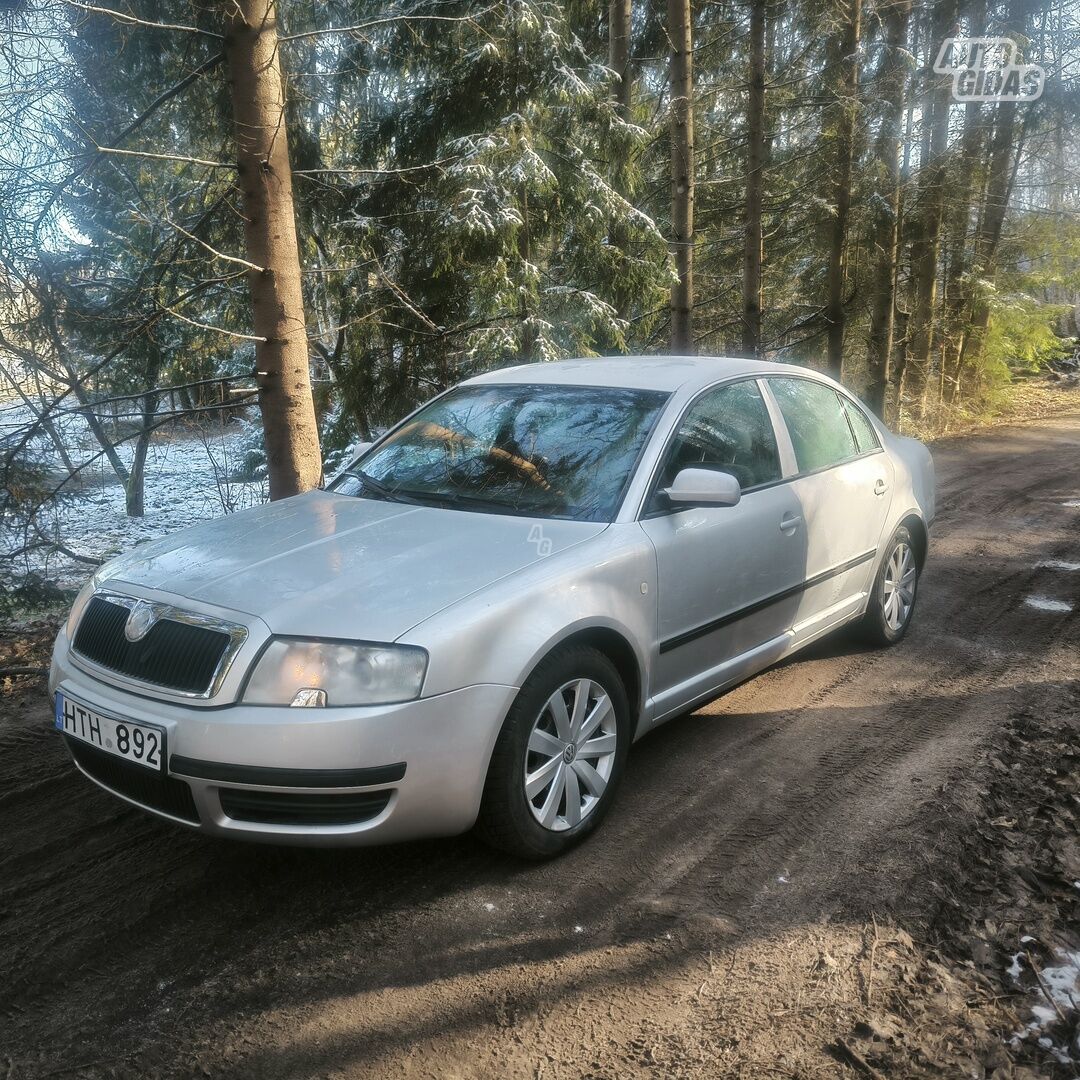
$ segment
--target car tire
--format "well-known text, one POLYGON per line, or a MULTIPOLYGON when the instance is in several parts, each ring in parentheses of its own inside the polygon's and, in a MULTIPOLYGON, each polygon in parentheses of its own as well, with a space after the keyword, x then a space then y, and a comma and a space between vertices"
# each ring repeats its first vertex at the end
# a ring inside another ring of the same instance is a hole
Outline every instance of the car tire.
POLYGON ((881 646, 893 645, 903 639, 910 625, 917 599, 919 575, 918 558, 912 536, 906 527, 901 526, 896 531, 887 546, 873 584, 867 610, 860 625, 861 636, 870 643, 881 646))
POLYGON ((630 708, 625 688, 612 661, 592 647, 570 646, 556 650, 543 660, 523 684, 505 720, 491 757, 477 828, 482 838, 492 846, 525 859, 540 860, 554 857, 570 849, 596 829, 608 811, 623 772, 631 738, 630 708), (575 704, 584 696, 575 736, 575 704))

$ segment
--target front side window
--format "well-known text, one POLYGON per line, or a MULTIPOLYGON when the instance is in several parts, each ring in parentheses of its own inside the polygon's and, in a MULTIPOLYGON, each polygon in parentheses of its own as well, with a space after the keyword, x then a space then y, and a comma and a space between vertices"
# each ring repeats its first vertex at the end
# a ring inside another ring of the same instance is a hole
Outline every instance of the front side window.
POLYGON ((781 473, 778 450, 769 413, 755 381, 751 380, 720 387, 706 393, 693 404, 682 422, 668 454, 661 477, 660 488, 669 487, 681 469, 692 467, 712 468, 734 474, 743 490, 779 480, 781 473))
POLYGON ((769 383, 783 416, 792 441, 799 471, 805 473, 832 466, 852 458, 859 452, 843 406, 837 393, 827 385, 809 379, 797 378, 771 378, 769 383))
POLYGON ((639 454, 669 394, 635 389, 541 384, 461 386, 429 404, 346 471, 331 486, 343 494, 446 506, 468 510, 596 521, 612 521, 639 454))

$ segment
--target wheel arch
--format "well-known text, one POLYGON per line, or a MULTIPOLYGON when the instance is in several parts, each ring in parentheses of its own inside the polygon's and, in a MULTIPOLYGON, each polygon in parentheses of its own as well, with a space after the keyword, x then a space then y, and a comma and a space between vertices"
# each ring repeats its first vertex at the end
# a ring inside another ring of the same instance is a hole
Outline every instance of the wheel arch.
POLYGON ((911 512, 899 522, 899 526, 907 529, 912 538, 918 570, 921 573, 925 564, 928 553, 929 536, 925 523, 919 514, 911 512))
POLYGON ((644 674, 641 662, 628 636, 610 625, 594 624, 573 628, 561 636, 549 642, 537 653, 524 679, 530 677, 539 664, 555 651, 568 646, 588 646, 594 648, 608 658, 616 668, 622 681, 630 705, 632 729, 636 738, 643 710, 644 674))

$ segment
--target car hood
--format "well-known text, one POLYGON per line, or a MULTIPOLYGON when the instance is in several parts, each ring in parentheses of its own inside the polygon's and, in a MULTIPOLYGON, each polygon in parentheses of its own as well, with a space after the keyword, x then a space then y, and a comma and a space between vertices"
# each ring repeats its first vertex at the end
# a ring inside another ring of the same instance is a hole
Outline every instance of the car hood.
POLYGON ((495 581, 603 532, 605 523, 548 520, 408 505, 316 491, 210 521, 144 544, 107 565, 101 578, 160 591, 260 617, 276 634, 392 641, 421 621, 495 581))

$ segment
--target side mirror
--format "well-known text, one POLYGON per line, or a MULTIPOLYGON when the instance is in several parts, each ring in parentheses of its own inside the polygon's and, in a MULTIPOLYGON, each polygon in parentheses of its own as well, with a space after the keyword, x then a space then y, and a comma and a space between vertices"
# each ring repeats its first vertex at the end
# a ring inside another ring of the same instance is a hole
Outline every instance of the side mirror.
POLYGON ((729 473, 710 469, 689 467, 680 471, 669 488, 665 489, 664 493, 672 504, 679 506, 733 506, 739 503, 741 498, 741 486, 736 477, 729 473))
POLYGON ((360 442, 352 444, 349 448, 350 456, 354 458, 364 453, 374 445, 374 443, 370 441, 360 442))

